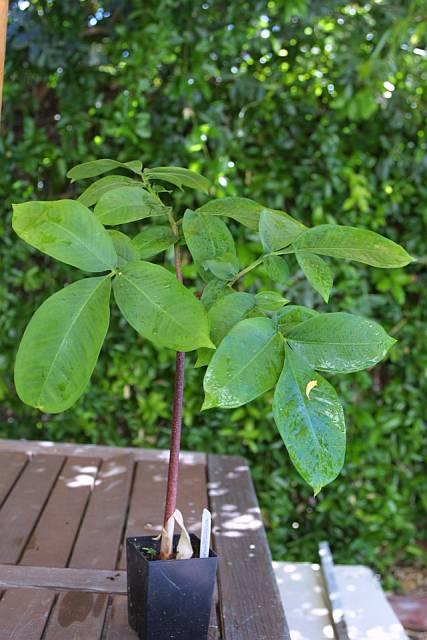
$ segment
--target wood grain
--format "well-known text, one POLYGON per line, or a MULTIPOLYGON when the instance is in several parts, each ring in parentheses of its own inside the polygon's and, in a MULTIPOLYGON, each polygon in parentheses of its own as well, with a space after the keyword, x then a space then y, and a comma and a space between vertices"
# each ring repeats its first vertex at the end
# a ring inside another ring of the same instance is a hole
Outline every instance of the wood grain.
POLYGON ((28 461, 27 455, 23 453, 16 453, 0 452, 0 507, 1 507, 20 475, 28 461))
POLYGON ((33 567, 18 565, 0 565, 0 589, 18 588, 35 589, 44 589, 56 591, 81 591, 95 593, 126 595, 126 572, 114 570, 110 571, 95 569, 83 569, 40 567, 33 567))
POLYGON ((40 455, 35 457, 30 461, 4 503, 0 511, 0 563, 17 563, 36 524, 44 507, 64 461, 63 456, 40 455))
POLYGON ((219 558, 219 574, 220 604, 224 640, 291 640, 272 567, 272 561, 260 512, 247 464, 243 459, 236 457, 208 456, 208 484, 211 509, 213 513, 215 548, 219 558))
MULTIPOLYGON (((105 460, 96 479, 95 487, 77 538, 69 566, 73 568, 114 569, 117 561, 127 511, 133 471, 133 458, 126 455, 105 460)), ((44 640, 74 640, 78 638, 96 640, 101 639, 108 602, 108 596, 100 593, 86 593, 83 589, 79 592, 70 592, 60 595, 51 614, 44 635, 44 640)))

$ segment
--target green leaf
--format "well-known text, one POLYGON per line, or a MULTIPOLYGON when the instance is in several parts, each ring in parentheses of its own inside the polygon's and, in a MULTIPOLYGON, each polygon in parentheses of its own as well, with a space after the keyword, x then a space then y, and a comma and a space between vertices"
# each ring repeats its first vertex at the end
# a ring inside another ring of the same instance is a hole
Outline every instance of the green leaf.
POLYGON ((12 226, 19 237, 32 246, 46 254, 66 263, 90 272, 99 272, 113 269, 117 263, 117 256, 111 239, 102 225, 93 215, 91 211, 79 202, 71 200, 62 200, 47 202, 29 202, 13 206, 13 213, 12 226))
POLYGON ((264 260, 264 265, 267 272, 270 278, 275 282, 279 284, 284 284, 288 281, 289 277, 289 267, 286 261, 283 257, 274 255, 267 255, 264 260))
POLYGON ((126 263, 135 261, 139 259, 139 254, 136 248, 133 244, 131 239, 123 233, 116 230, 109 230, 108 233, 112 240, 118 257, 118 267, 123 267, 126 263))
POLYGON ((224 255, 227 256, 226 262, 234 261, 234 263, 237 267, 237 260, 236 251, 233 238, 226 224, 219 218, 215 218, 205 214, 191 211, 187 209, 183 218, 183 230, 186 243, 195 263, 198 267, 201 275, 205 280, 211 276, 206 272, 209 268, 208 261, 217 259, 224 255))
POLYGON ((234 326, 218 347, 209 365, 204 378, 205 400, 202 408, 205 409, 217 406, 227 408, 238 407, 254 399, 273 387, 277 380, 283 364, 283 339, 269 318, 252 318, 243 320, 234 326))
POLYGON ((194 368, 200 368, 204 366, 207 366, 211 360, 213 355, 215 352, 213 349, 203 348, 197 350, 197 357, 196 361, 194 365, 194 368))
POLYGON ((309 364, 315 369, 340 373, 347 373, 361 370, 371 367, 383 359, 389 349, 396 341, 387 334, 381 326, 374 321, 346 313, 317 314, 291 330, 288 335, 288 342, 295 352, 306 359, 309 364))
POLYGON ((313 287, 322 297, 325 302, 328 302, 333 283, 333 274, 328 264, 321 258, 317 255, 306 252, 295 251, 296 258, 307 279, 313 287))
POLYGON ((150 180, 154 179, 166 181, 180 188, 183 186, 202 191, 208 193, 210 184, 207 179, 196 172, 184 168, 170 166, 172 167, 156 167, 149 169, 145 169, 144 174, 150 180))
MULTIPOLYGON (((222 340, 236 324, 245 318, 255 307, 255 296, 251 294, 243 292, 232 292, 229 288, 230 294, 222 296, 213 303, 208 312, 208 316, 211 330, 211 338, 215 345, 219 345, 222 340)), ((195 367, 196 368, 208 365, 215 352, 213 349, 199 349, 195 367)))
POLYGON ((414 260, 402 247, 390 240, 372 231, 345 226, 326 224, 306 230, 294 243, 294 247, 301 253, 311 253, 356 261, 380 268, 395 268, 402 267, 414 260))
POLYGON ((122 175, 112 175, 101 178, 92 184, 79 196, 78 201, 84 205, 89 207, 98 202, 99 199, 107 192, 117 188, 126 186, 129 187, 136 187, 141 188, 141 182, 122 175))
POLYGON ((114 295, 120 310, 125 318, 137 332, 157 345, 181 351, 189 351, 202 347, 215 348, 209 337, 209 324, 205 308, 189 289, 179 282, 173 274, 161 266, 147 262, 140 261, 126 264, 114 281, 114 295))
POLYGON ((114 169, 121 168, 129 170, 134 173, 140 175, 142 170, 142 163, 137 160, 124 163, 111 159, 101 159, 93 161, 87 162, 75 166, 67 172, 67 177, 73 181, 98 176, 114 169))
POLYGON ((276 425, 285 444, 293 464, 305 481, 311 485, 316 496, 322 487, 334 480, 342 469, 344 463, 346 439, 344 414, 335 390, 324 378, 314 371, 310 367, 302 358, 293 353, 290 347, 285 348, 285 364, 275 390, 273 405, 273 412, 276 425), (310 383, 318 383, 311 388, 306 386, 310 383))
POLYGON ((109 191, 102 196, 96 205, 94 211, 95 215, 100 222, 105 225, 118 225, 150 217, 166 215, 167 209, 162 203, 158 202, 154 196, 142 188, 136 189, 132 187, 122 187, 109 191))
POLYGON ((239 264, 238 266, 237 256, 231 253, 226 253, 218 257, 205 261, 202 266, 213 274, 218 279, 226 281, 232 280, 237 274, 239 270, 239 264))
POLYGON ((144 229, 133 239, 133 243, 139 254, 139 258, 145 260, 154 256, 167 249, 176 242, 176 238, 169 225, 159 225, 157 226, 150 226, 144 229))
POLYGON ((222 216, 231 218, 244 225, 252 230, 257 230, 258 228, 260 214, 264 207, 256 202, 246 198, 241 198, 227 197, 225 198, 210 201, 196 211, 200 214, 207 214, 211 216, 222 216))
POLYGON ((208 311, 215 301, 224 296, 232 293, 233 291, 228 284, 224 281, 216 279, 212 279, 212 280, 208 282, 204 288, 200 299, 203 304, 208 311))
POLYGON ((255 295, 256 304, 257 308, 263 311, 276 311, 288 303, 290 301, 285 298, 277 291, 261 291, 255 295))
POLYGON ((319 315, 317 311, 303 306, 295 305, 289 305, 278 312, 275 316, 279 331, 286 337, 293 328, 312 317, 319 315))
POLYGON ((208 313, 211 330, 211 339, 217 347, 222 340, 237 323, 244 319, 249 312, 255 307, 256 302, 256 298, 253 294, 242 292, 232 292, 231 294, 221 298, 213 304, 208 313))
POLYGON ((57 292, 47 299, 34 314, 25 331, 18 350, 15 366, 15 382, 17 393, 24 403, 49 413, 57 413, 65 410, 72 406, 85 390, 96 364, 109 324, 109 303, 111 287, 111 280, 108 276, 84 279, 74 283, 57 292))
POLYGON ((259 232, 262 244, 266 251, 275 251, 288 246, 306 229, 305 225, 296 220, 284 212, 269 209, 265 209, 260 213, 259 226, 259 232))

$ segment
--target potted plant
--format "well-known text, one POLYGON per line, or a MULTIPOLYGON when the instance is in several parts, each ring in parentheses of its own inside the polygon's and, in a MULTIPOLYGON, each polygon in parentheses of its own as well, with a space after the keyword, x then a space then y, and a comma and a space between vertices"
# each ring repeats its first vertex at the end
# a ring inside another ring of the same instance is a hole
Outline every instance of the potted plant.
POLYGON ((13 228, 24 241, 48 255, 97 276, 84 277, 51 296, 37 310, 25 330, 16 356, 15 387, 22 401, 47 413, 61 412, 72 406, 84 392, 94 368, 108 328, 111 288, 121 313, 138 333, 156 345, 176 351, 176 374, 165 512, 161 539, 130 538, 128 547, 129 620, 142 639, 206 638, 216 567, 216 556, 198 558, 200 541, 189 537, 177 510, 178 472, 183 398, 185 353, 197 351, 195 366, 207 366, 204 381, 205 398, 202 409, 239 407, 274 387, 273 411, 275 423, 298 473, 312 486, 315 494, 338 475, 344 463, 345 429, 343 410, 333 386, 318 372, 347 373, 373 366, 383 358, 395 340, 372 320, 345 313, 320 313, 281 296, 289 273, 287 255, 295 262, 327 303, 333 284, 332 270, 324 256, 360 262, 380 268, 403 267, 413 260, 401 246, 372 231, 330 224, 309 228, 283 211, 274 210, 245 198, 226 198, 209 201, 195 211, 187 209, 180 218, 169 204, 173 197, 164 184, 208 191, 208 181, 197 173, 178 167, 143 168, 140 161, 121 162, 105 159, 77 165, 67 174, 73 181, 97 177, 77 199, 16 204, 13 213, 13 228), (241 267, 228 219, 243 225, 260 239, 260 255, 253 263, 241 267), (186 245, 204 285, 200 297, 184 285, 181 268, 181 252, 186 245), (271 280, 271 291, 242 291, 243 276, 261 265, 271 280), (173 247, 175 273, 151 260, 173 247), (111 227, 143 220, 145 225, 132 237, 111 227), (182 530, 181 537, 173 536, 176 521, 182 530))

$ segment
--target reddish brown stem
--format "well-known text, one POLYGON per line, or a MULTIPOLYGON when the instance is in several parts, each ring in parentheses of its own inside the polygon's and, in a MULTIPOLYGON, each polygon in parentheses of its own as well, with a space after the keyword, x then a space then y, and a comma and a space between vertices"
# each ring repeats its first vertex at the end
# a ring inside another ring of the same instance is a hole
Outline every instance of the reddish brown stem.
MULTIPOLYGON (((183 395, 184 391, 184 376, 185 356, 185 352, 177 352, 176 357, 176 366, 174 396, 173 410, 171 430, 170 452, 168 474, 165 509, 164 520, 164 527, 166 530, 166 524, 175 511, 177 501, 180 447, 182 424, 183 395)), ((183 281, 181 269, 181 258, 179 245, 175 244, 175 267, 177 279, 181 282, 183 281)), ((167 556, 172 553, 170 548, 167 556)), ((165 550, 163 544, 161 549, 165 550)))

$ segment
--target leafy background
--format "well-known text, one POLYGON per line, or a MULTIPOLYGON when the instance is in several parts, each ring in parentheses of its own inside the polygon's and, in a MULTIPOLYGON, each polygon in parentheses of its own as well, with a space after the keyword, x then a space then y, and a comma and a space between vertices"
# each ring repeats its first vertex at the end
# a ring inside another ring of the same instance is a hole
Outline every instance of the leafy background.
MULTIPOLYGON (((167 448, 174 358, 166 351, 158 352, 115 315, 89 391, 73 409, 59 416, 42 415, 22 405, 15 394, 11 374, 17 343, 32 312, 49 294, 78 277, 77 272, 29 249, 10 232, 10 202, 74 196, 78 187, 64 181, 65 169, 88 159, 112 157, 122 161, 140 157, 146 165, 178 164, 200 171, 212 181, 211 196, 240 195, 286 210, 306 224, 332 222, 362 226, 387 234, 421 259, 407 269, 389 271, 335 263, 335 285, 329 309, 354 312, 378 319, 399 341, 386 362, 371 371, 334 379, 344 403, 348 426, 347 459, 342 475, 315 499, 291 465, 271 417, 271 395, 231 412, 213 410, 200 414, 202 372, 188 366, 184 418, 184 447, 190 449, 244 455, 250 463, 275 559, 316 560, 318 541, 327 537, 339 562, 369 563, 392 584, 390 569, 394 563, 420 563, 426 554, 422 538, 427 523, 426 442, 427 338, 425 327, 427 303, 426 253, 427 191, 425 185, 426 30, 422 1, 375 0, 363 2, 284 0, 227 2, 218 0, 94 1, 12 0, 8 42, 3 133, 0 142, 0 181, 2 260, 0 291, 0 437, 47 439, 167 448)), ((293 263, 292 274, 284 293, 294 303, 326 308, 293 263)), ((247 263, 256 256, 256 244, 236 228, 241 235, 240 261, 247 263)), ((176 196, 179 207, 199 205, 207 199, 188 191, 176 196)), ((184 270, 189 281, 196 273, 189 263, 184 270)))

